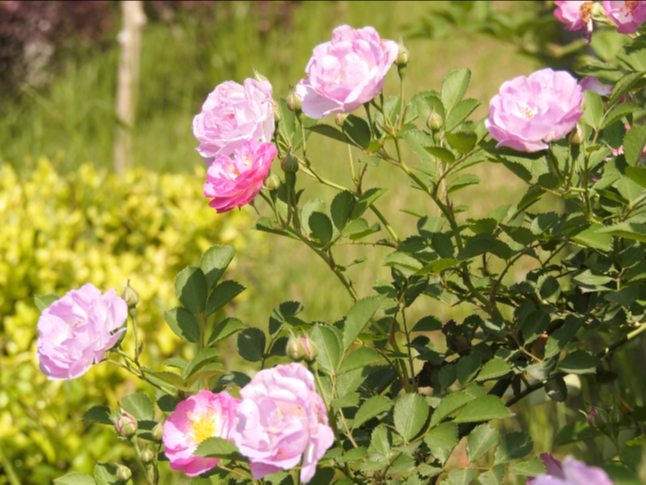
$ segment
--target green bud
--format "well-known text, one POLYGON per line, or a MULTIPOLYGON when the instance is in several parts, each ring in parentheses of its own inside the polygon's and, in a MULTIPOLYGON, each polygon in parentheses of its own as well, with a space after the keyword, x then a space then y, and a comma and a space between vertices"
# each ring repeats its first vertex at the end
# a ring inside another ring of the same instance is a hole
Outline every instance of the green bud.
POLYGON ((281 121, 282 117, 280 111, 280 110, 276 104, 275 107, 273 109, 274 119, 275 123, 279 123, 281 121))
POLYGON ((335 120, 335 124, 338 126, 342 128, 346 119, 348 115, 346 114, 340 113, 336 115, 335 120))
POLYGON ((623 417, 623 413, 621 411, 618 406, 613 406, 613 407, 609 415, 609 422, 614 425, 617 425, 621 423, 623 417))
POLYGON ((271 174, 267 177, 266 177, 263 183, 264 187, 271 191, 276 190, 279 188, 281 182, 280 181, 279 177, 274 174, 271 174))
POLYGON ((436 131, 440 129, 443 123, 442 117, 434 110, 429 114, 429 115, 426 121, 426 123, 427 127, 433 131, 436 131))
POLYGON ((577 124, 575 128, 572 132, 569 138, 569 142, 575 145, 580 145, 582 142, 583 137, 583 133, 580 126, 577 124))
POLYGON ((306 351, 304 346, 300 339, 292 335, 289 339, 286 348, 286 355, 290 358, 295 361, 299 361, 303 359, 305 355, 306 351))
POLYGON ((304 358, 307 362, 311 362, 315 361, 319 353, 318 349, 315 343, 309 337, 305 337, 300 339, 305 349, 305 353, 304 358))
POLYGON ((122 413, 119 417, 116 422, 116 428, 119 434, 125 437, 131 437, 136 433, 137 429, 137 422, 135 418, 126 413, 122 411, 122 413))
POLYGON ((281 166, 284 172, 289 173, 296 173, 299 168, 298 160, 290 152, 281 162, 281 166))
POLYGON ((595 428, 602 429, 606 427, 608 421, 607 417, 607 413, 603 409, 599 409, 591 408, 587 416, 588 421, 591 426, 595 428))
POLYGON ((291 91, 288 95, 286 99, 287 105, 289 109, 298 115, 300 114, 302 110, 301 99, 296 95, 294 91, 291 91))
POLYGON ((399 49, 398 54, 396 58, 395 63, 399 68, 405 67, 409 63, 410 55, 408 49, 404 45, 402 40, 400 39, 399 45, 399 49))
POLYGON ((160 423, 156 424, 151 433, 153 437, 156 441, 161 442, 163 437, 164 431, 164 423, 162 422, 158 422, 160 423))
POLYGON ((132 288, 130 284, 130 280, 128 280, 127 284, 122 293, 121 297, 127 304, 129 309, 135 308, 139 302, 139 297, 137 292, 132 288))
POLYGON ((154 458, 154 452, 147 447, 141 451, 140 456, 142 462, 145 463, 150 463, 154 458))
POLYGON ((128 481, 132 476, 132 474, 131 470, 127 467, 123 465, 119 464, 117 467, 116 475, 118 479, 124 482, 128 481))
POLYGON ((254 77, 257 81, 268 81, 268 78, 265 76, 259 73, 255 67, 256 66, 252 66, 254 77))

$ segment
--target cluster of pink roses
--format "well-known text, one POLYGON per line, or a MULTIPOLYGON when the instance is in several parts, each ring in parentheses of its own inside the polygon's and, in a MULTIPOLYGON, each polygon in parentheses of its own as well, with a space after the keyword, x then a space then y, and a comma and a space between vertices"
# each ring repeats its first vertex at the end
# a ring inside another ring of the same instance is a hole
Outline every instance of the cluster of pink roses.
MULTIPOLYGON (((608 19, 617 26, 618 33, 630 34, 635 33, 646 20, 646 3, 643 1, 603 1, 602 4, 603 11, 608 19)), ((572 31, 585 30, 588 41, 593 28, 592 16, 594 12, 596 2, 590 1, 556 1, 557 8, 554 13, 555 17, 561 22, 566 24, 566 29, 572 31)))
POLYGON ((293 468, 302 460, 300 475, 301 482, 308 483, 314 475, 317 463, 334 441, 333 431, 328 425, 327 413, 321 398, 315 391, 314 377, 302 364, 292 363, 260 371, 240 393, 242 399, 233 398, 225 391, 215 394, 208 391, 202 391, 179 404, 164 426, 163 443, 172 469, 185 471, 188 476, 196 476, 218 465, 220 459, 200 457, 193 455, 200 443, 211 437, 220 437, 234 442, 242 455, 248 457, 250 469, 255 480, 276 472, 293 468))

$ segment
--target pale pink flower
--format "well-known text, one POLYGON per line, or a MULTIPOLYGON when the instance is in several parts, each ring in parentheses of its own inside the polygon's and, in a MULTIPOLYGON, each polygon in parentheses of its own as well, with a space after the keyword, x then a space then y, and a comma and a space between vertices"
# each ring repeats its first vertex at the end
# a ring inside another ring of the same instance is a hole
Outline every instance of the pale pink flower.
POLYGON ((105 352, 115 345, 126 328, 121 328, 126 321, 128 311, 126 302, 116 295, 115 290, 110 290, 102 295, 100 291, 89 282, 78 290, 72 290, 55 302, 42 312, 37 325, 39 335, 37 343, 39 365, 42 372, 46 374, 50 380, 67 380, 76 378, 87 372, 93 364, 97 364, 103 359, 105 352))
POLYGON ((639 29, 640 25, 646 21, 646 2, 642 1, 603 1, 602 4, 606 15, 617 27, 617 32, 627 34, 635 33, 639 29))
POLYGON ((333 29, 332 40, 315 47, 312 56, 305 69, 308 77, 300 81, 296 88, 296 94, 302 101, 302 110, 309 118, 320 119, 331 114, 351 112, 378 95, 382 88, 388 71, 395 60, 399 49, 397 43, 391 40, 382 40, 373 27, 366 27, 356 30, 346 24, 333 29))
POLYGON ((592 76, 587 76, 580 81, 580 85, 582 89, 592 91, 602 96, 609 96, 613 90, 613 86, 608 85, 602 83, 592 76))
POLYGON ((528 77, 520 76, 506 82, 501 86, 499 94, 493 97, 490 103, 490 115, 485 124, 493 138, 498 141, 497 147, 506 147, 525 152, 535 152, 548 148, 548 142, 562 138, 575 127, 577 122, 582 115, 583 91, 574 77, 564 71, 556 71, 548 68, 534 72, 528 77))
POLYGON ((234 435, 234 440, 240 452, 250 460, 250 468, 255 481, 276 472, 293 468, 303 459, 300 475, 301 482, 308 483, 315 474, 317 463, 334 441, 333 431, 328 425, 328 419, 325 407, 320 396, 315 392, 314 377, 303 364, 293 363, 259 371, 249 384, 241 390, 242 401, 236 411, 238 422, 234 435))
POLYGON ((215 394, 207 390, 203 390, 179 403, 169 418, 164 424, 163 441, 166 455, 169 460, 171 469, 184 471, 188 476, 193 477, 212 469, 219 463, 220 459, 195 456, 195 452, 200 443, 209 438, 216 437, 231 440, 231 435, 236 423, 235 411, 240 400, 231 396, 225 391, 215 394))
POLYGON ((555 17, 561 22, 566 24, 566 29, 571 31, 586 30, 585 36, 589 40, 591 34, 593 29, 593 23, 591 18, 594 2, 590 1, 555 1, 557 8, 554 12, 555 17))
POLYGON ((540 455, 546 467, 546 473, 530 479, 525 483, 535 485, 613 485, 606 472, 599 468, 588 465, 569 456, 562 462, 555 459, 548 453, 544 453, 540 455))
POLYGON ((218 213, 226 212, 236 207, 241 207, 249 203, 260 192, 264 180, 268 174, 273 160, 277 154, 277 149, 271 143, 259 143, 255 141, 243 141, 234 151, 231 156, 221 154, 216 157, 208 168, 206 177, 208 181, 203 185, 204 196, 212 199, 209 205, 216 209, 218 213))
POLYGON ((202 111, 193 118, 193 131, 195 138, 201 143, 196 149, 208 164, 219 154, 230 155, 244 141, 251 140, 261 142, 267 142, 271 141, 275 128, 272 95, 272 85, 267 81, 259 81, 249 78, 244 81, 244 86, 232 81, 226 81, 217 86, 213 92, 209 94, 202 107, 202 111))

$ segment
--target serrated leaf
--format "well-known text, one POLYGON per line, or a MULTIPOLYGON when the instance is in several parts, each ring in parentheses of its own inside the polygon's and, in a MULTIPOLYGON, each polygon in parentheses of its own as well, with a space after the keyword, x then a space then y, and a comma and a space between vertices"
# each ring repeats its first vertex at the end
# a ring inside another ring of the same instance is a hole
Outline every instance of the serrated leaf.
POLYGON ((466 356, 460 357, 456 366, 456 376, 462 385, 464 385, 471 381, 479 371, 481 362, 481 356, 473 351, 472 353, 466 356))
POLYGON ((233 384, 241 388, 247 385, 251 380, 251 378, 245 374, 241 372, 235 371, 230 371, 221 375, 218 382, 221 385, 233 384))
POLYGON ((236 251, 234 246, 230 245, 223 245, 225 246, 216 245, 208 249, 202 256, 200 260, 200 267, 205 277, 209 289, 212 289, 217 283, 224 273, 234 257, 236 251))
POLYGON ((61 298, 61 297, 55 294, 48 294, 46 295, 39 295, 34 297, 34 301, 37 308, 42 312, 47 308, 53 303, 61 298))
POLYGON ((232 459, 238 461, 249 461, 240 454, 237 447, 232 441, 218 437, 210 437, 200 443, 193 454, 196 456, 211 458, 219 458, 232 459))
POLYGON ((387 475, 391 476, 398 474, 409 473, 415 468, 416 462, 412 455, 404 451, 392 464, 388 471, 387 475))
POLYGON ((458 429, 456 423, 446 422, 435 427, 424 437, 424 441, 430 449, 432 455, 442 463, 446 462, 452 450, 458 443, 458 429))
POLYGON ((331 241, 333 233, 332 223, 327 215, 321 212, 314 212, 310 215, 308 223, 313 236, 320 241, 321 245, 325 246, 331 241))
POLYGON ((407 145, 410 149, 420 160, 426 169, 429 170, 432 175, 435 175, 435 160, 433 157, 419 141, 409 132, 406 132, 403 134, 403 138, 407 145))
POLYGON ((504 404, 499 397, 492 395, 487 395, 479 397, 465 405, 454 421, 457 423, 468 422, 475 422, 488 421, 494 419, 501 419, 509 417, 513 415, 504 404))
POLYGON ((536 458, 531 460, 523 462, 519 462, 508 466, 507 469, 508 472, 523 476, 530 476, 534 477, 546 473, 546 469, 544 464, 540 458, 536 458))
POLYGON ((448 485, 470 485, 475 476, 476 470, 472 468, 470 469, 457 469, 451 470, 448 474, 448 479, 445 483, 448 485))
POLYGON ((350 352, 343 362, 339 370, 339 374, 341 374, 360 368, 366 367, 370 365, 383 360, 381 356, 374 350, 368 347, 361 347, 351 352, 350 352))
POLYGON ((262 360, 265 351, 266 339, 264 332, 258 328, 252 327, 247 328, 237 335, 236 340, 236 348, 241 357, 248 361, 255 362, 262 360))
POLYGON ((425 150, 432 155, 438 158, 444 162, 448 164, 452 164, 456 159, 454 154, 446 148, 434 146, 435 147, 424 147, 425 150))
POLYGON ((562 376, 557 375, 555 376, 551 376, 547 381, 545 386, 545 390, 549 398, 557 402, 564 402, 567 398, 567 387, 565 382, 562 376))
POLYGON ((626 166, 625 171, 626 175, 634 182, 641 186, 646 188, 646 168, 641 166, 626 166))
POLYGON ((175 279, 175 291, 179 300, 185 308, 195 315, 202 313, 205 309, 207 298, 208 288, 205 276, 200 268, 189 266, 180 272, 175 279))
POLYGON ((559 362, 559 369, 564 372, 568 373, 579 374, 596 373, 596 369, 601 363, 598 357, 587 352, 579 350, 580 351, 575 351, 567 355, 563 360, 559 362))
POLYGON ((456 133, 445 133, 445 137, 448 142, 453 148, 457 150, 461 153, 465 154, 471 151, 474 147, 476 143, 477 139, 477 134, 470 132, 460 132, 456 133))
POLYGON ((441 95, 442 102, 447 112, 451 111, 463 97, 466 92, 470 81, 471 73, 469 69, 462 69, 452 71, 446 75, 442 82, 441 95))
POLYGON ((441 321, 437 317, 429 315, 420 319, 413 327, 411 331, 413 332, 417 332, 432 331, 441 330, 443 326, 441 321))
POLYGON ((297 301, 287 301, 282 303, 272 311, 269 321, 269 332, 274 339, 278 335, 282 328, 284 323, 286 323, 293 325, 299 325, 304 323, 294 317, 303 311, 303 305, 297 301))
POLYGON ((140 420, 152 420, 154 417, 154 407, 152 402, 148 395, 143 392, 137 392, 121 399, 121 407, 129 414, 139 421, 140 420))
POLYGON ((558 329, 549 337, 545 347, 544 359, 548 359, 559 353, 575 336, 582 324, 582 320, 571 316, 568 316, 565 321, 563 326, 558 329))
POLYGON ((522 458, 531 452, 533 447, 533 441, 525 432, 513 432, 503 436, 497 449, 495 455, 495 465, 507 463, 512 460, 522 458))
POLYGON ((503 465, 498 465, 493 468, 480 473, 478 477, 478 482, 482 485, 500 485, 504 478, 504 474, 505 470, 503 465))
POLYGON ((592 224, 587 227, 583 226, 583 228, 577 230, 569 235, 570 239, 578 243, 595 249, 599 249, 603 251, 610 251, 612 248, 612 237, 605 232, 604 226, 597 224, 592 224))
POLYGON ((392 405, 390 400, 383 396, 373 396, 364 402, 358 410, 356 414, 352 425, 352 429, 356 428, 373 418, 391 409, 392 405))
POLYGON ((344 463, 356 461, 361 460, 367 456, 367 450, 363 447, 359 447, 351 449, 345 453, 340 457, 336 458, 336 461, 340 463, 344 463))
POLYGON ((629 103, 625 103, 623 104, 617 105, 614 109, 607 114, 606 117, 601 126, 602 129, 607 127, 618 121, 624 117, 632 113, 638 109, 638 107, 629 103))
POLYGON ((379 307, 382 300, 382 296, 374 296, 359 300, 353 304, 346 317, 343 332, 343 347, 344 353, 351 346, 359 335, 363 330, 379 307))
POLYGON ((301 225, 304 232, 309 235, 312 232, 309 225, 309 218, 313 212, 318 212, 325 213, 326 209, 326 205, 325 202, 319 199, 310 199, 304 204, 302 209, 300 218, 301 225))
POLYGON ((363 119, 354 115, 350 114, 345 118, 343 125, 343 129, 347 137, 356 145, 361 148, 366 149, 370 143, 371 135, 368 123, 363 119))
POLYGON ((174 308, 164 312, 164 318, 173 332, 185 341, 194 342, 199 342, 200 338, 200 326, 195 316, 187 310, 183 308, 174 308))
POLYGON ((591 427, 587 421, 578 421, 567 425, 560 429, 555 438, 553 447, 555 447, 574 442, 594 438, 602 434, 600 430, 591 427))
POLYGON ((492 359, 485 363, 477 377, 477 381, 482 381, 499 378, 508 374, 511 372, 509 365, 503 360, 497 357, 492 359))
POLYGON ((396 429, 405 441, 409 441, 417 435, 425 423, 428 416, 429 410, 427 403, 422 396, 415 394, 406 394, 397 400, 394 410, 394 421, 396 429))
POLYGON ((477 460, 499 443, 500 437, 498 431, 487 424, 483 424, 476 427, 469 435, 467 439, 467 453, 470 464, 471 463, 477 460))
POLYGON ((158 396, 156 401, 158 406, 161 411, 168 415, 172 414, 180 400, 174 396, 167 394, 158 391, 157 396, 158 396))
POLYGON ((365 211, 380 197, 385 193, 387 189, 377 188, 372 188, 363 192, 363 193, 356 201, 352 210, 350 218, 354 220, 362 216, 365 211))
POLYGON ((348 191, 344 191, 337 194, 331 203, 330 210, 334 226, 341 231, 346 225, 354 208, 355 200, 352 194, 348 191))
MULTIPOLYGON (((206 349, 200 350, 194 358, 187 363, 182 372, 182 379, 188 379, 195 371, 199 370, 202 366, 218 357, 220 353, 215 349, 206 349)), ((224 370, 223 366, 221 370, 224 370)))
MULTIPOLYGON (((450 112, 445 122, 445 131, 450 132, 451 131, 461 124, 481 103, 475 99, 466 99, 459 102, 450 112)), ((469 148, 465 150, 461 150, 458 146, 454 145, 449 138, 449 133, 447 133, 445 135, 453 147, 464 153, 466 153, 472 149, 478 137, 473 133, 473 145, 469 148)))
POLYGON ((236 318, 227 318, 221 322, 218 326, 216 326, 208 341, 207 345, 209 346, 227 338, 245 328, 243 323, 236 318))
POLYGON ((622 222, 606 227, 599 231, 613 236, 622 237, 642 242, 646 242, 646 224, 626 222, 622 222))
POLYGON ((464 391, 451 393, 444 397, 434 412, 431 418, 430 425, 432 427, 468 403, 474 400, 474 396, 464 391))
POLYGON ((623 96, 631 90, 631 89, 646 73, 645 71, 641 71, 623 76, 616 84, 609 98, 608 105, 608 109, 618 103, 623 96))
POLYGON ((447 194, 452 193, 463 188, 468 186, 477 184, 480 182, 480 178, 474 174, 463 174, 450 181, 448 184, 447 194))
POLYGON ((392 435, 391 431, 381 425, 373 430, 371 437, 371 447, 383 456, 387 458, 390 453, 392 442, 392 435))
POLYGON ((96 485, 95 480, 90 476, 84 473, 78 472, 71 472, 63 476, 54 480, 54 484, 59 485, 96 485))
POLYGON ((98 405, 92 407, 87 411, 83 415, 82 419, 89 420, 108 425, 114 424, 110 418, 111 412, 110 408, 107 406, 98 405))
POLYGON ((116 475, 117 471, 117 467, 115 465, 98 461, 95 466, 93 472, 97 485, 118 485, 123 483, 116 475))
POLYGON ((222 282, 216 286, 208 300, 208 305, 206 313, 207 316, 211 315, 235 298, 239 294, 246 289, 244 286, 237 282, 232 280, 228 280, 222 282))
POLYGON ((331 403, 332 408, 342 408, 357 407, 359 404, 359 394, 356 392, 349 392, 343 396, 335 399, 331 403))
POLYGON ((351 143, 347 136, 342 132, 336 128, 330 125, 324 124, 317 124, 306 128, 307 130, 315 132, 321 135, 344 143, 351 144, 351 143))
POLYGON ((338 366, 342 352, 342 345, 340 336, 338 330, 326 325, 316 324, 310 332, 310 336, 319 350, 319 354, 316 359, 317 363, 330 374, 334 374, 338 366))
POLYGON ((584 92, 584 106, 583 119, 587 124, 593 128, 598 128, 601 123, 603 115, 603 103, 600 95, 594 91, 586 90, 584 92))

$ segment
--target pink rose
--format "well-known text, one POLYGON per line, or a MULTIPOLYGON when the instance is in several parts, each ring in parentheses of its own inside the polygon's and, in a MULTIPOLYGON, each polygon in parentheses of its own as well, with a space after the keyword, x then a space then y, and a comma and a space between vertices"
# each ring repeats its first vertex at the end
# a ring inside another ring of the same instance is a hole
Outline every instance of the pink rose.
POLYGON ((207 182, 203 185, 204 196, 212 199, 209 205, 216 209, 218 213, 226 212, 236 207, 241 207, 247 204, 258 194, 262 187, 263 181, 268 174, 273 160, 277 154, 277 149, 269 143, 259 143, 255 141, 243 141, 234 151, 231 156, 220 154, 213 161, 207 171, 207 182))
POLYGON ((89 283, 78 290, 72 290, 55 302, 42 312, 37 325, 39 335, 37 343, 38 358, 41 371, 47 375, 49 380, 67 380, 76 378, 86 373, 93 364, 97 364, 103 359, 105 352, 115 345, 126 328, 119 329, 127 320, 127 303, 116 295, 115 289, 102 294, 96 287, 89 283))
POLYGON ((203 390, 179 403, 174 411, 164 425, 163 441, 166 455, 169 460, 171 469, 176 470, 183 470, 190 477, 194 477, 215 467, 219 462, 220 458, 207 458, 193 455, 201 442, 212 437, 218 437, 230 440, 236 422, 235 411, 240 400, 231 396, 225 391, 215 394, 207 390, 203 390))
POLYGON ((200 143, 197 150, 208 164, 219 154, 230 155, 244 141, 250 140, 262 142, 267 142, 271 140, 275 129, 271 84, 266 81, 259 81, 249 78, 244 81, 244 87, 232 81, 226 81, 217 86, 204 103, 201 112, 193 118, 193 134, 200 143))
POLYGON ((577 122, 582 115, 583 91, 574 77, 564 71, 556 71, 548 68, 534 72, 528 77, 520 76, 506 82, 501 86, 499 94, 493 97, 490 103, 490 115, 485 124, 493 138, 498 141, 497 148, 502 146, 525 152, 535 152, 548 148, 548 142, 562 138, 575 127, 577 122))
POLYGON ((627 34, 635 33, 638 29, 640 25, 646 21, 646 3, 642 1, 603 1, 602 4, 606 15, 617 27, 617 32, 627 34))
POLYGON ((308 77, 300 81, 296 88, 296 94, 302 101, 302 110, 309 118, 320 119, 330 114, 351 112, 378 95, 383 86, 386 74, 398 55, 398 44, 393 41, 380 39, 379 35, 373 27, 366 27, 356 30, 347 25, 342 25, 333 30, 332 41, 321 44, 315 47, 311 58, 305 69, 308 77))
POLYGON ((590 1, 555 1, 557 8, 554 12, 555 17, 561 22, 566 24, 566 29, 572 31, 587 30, 586 38, 589 38, 593 28, 593 24, 591 17, 594 2, 590 1))
POLYGON ((303 364, 293 363, 260 371, 248 385, 241 390, 242 401, 236 411, 238 422, 234 435, 234 440, 240 452, 250 460, 250 468, 255 481, 276 472, 293 468, 303 459, 300 478, 303 483, 308 483, 314 475, 317 463, 334 441, 334 435, 328 424, 326 410, 321 398, 315 391, 314 377, 303 364))
POLYGON ((613 86, 607 85, 600 82, 594 77, 590 76, 587 76, 580 81, 580 85, 582 89, 592 91, 602 96, 609 96, 613 90, 613 86))
POLYGON ((602 469, 590 466, 571 457, 566 457, 563 462, 556 460, 549 453, 544 453, 540 455, 546 467, 546 473, 529 480, 525 483, 535 485, 613 485, 608 476, 602 469))

